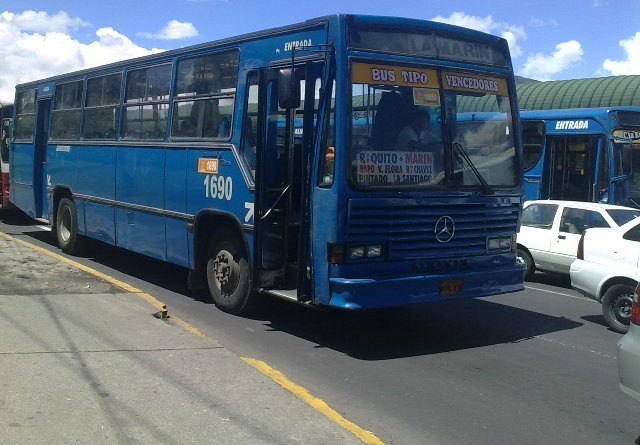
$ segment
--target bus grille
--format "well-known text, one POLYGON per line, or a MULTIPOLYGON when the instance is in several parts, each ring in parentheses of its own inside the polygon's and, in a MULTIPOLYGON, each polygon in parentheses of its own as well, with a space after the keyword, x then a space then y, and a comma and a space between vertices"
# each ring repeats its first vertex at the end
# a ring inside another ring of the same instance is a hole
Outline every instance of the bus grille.
POLYGON ((396 198, 386 199, 350 199, 348 206, 348 217, 347 240, 350 245, 373 243, 385 243, 388 259, 394 260, 409 259, 426 259, 482 255, 486 254, 486 239, 490 236, 508 236, 516 233, 519 210, 519 201, 517 197, 489 197, 474 199, 465 198, 441 200, 423 199, 425 200, 396 198), (435 230, 436 222, 443 216, 449 216, 454 220, 455 232, 453 238, 447 242, 440 242, 436 239, 435 230))

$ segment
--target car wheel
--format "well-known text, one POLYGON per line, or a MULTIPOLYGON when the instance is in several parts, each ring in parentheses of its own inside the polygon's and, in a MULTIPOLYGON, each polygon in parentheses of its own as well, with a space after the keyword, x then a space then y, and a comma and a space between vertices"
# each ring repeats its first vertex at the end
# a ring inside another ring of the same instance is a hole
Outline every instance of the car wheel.
POLYGON ((208 258, 206 266, 207 283, 212 298, 216 306, 223 311, 238 315, 246 313, 255 308, 257 296, 252 291, 250 268, 244 246, 239 237, 228 230, 218 231, 211 241, 208 253, 208 258))
POLYGON ((627 333, 630 321, 631 311, 635 287, 628 284, 618 284, 609 288, 604 295, 602 302, 603 315, 608 326, 613 330, 620 333, 627 333))
POLYGON ((524 278, 526 280, 530 280, 535 272, 535 265, 533 260, 530 254, 522 248, 518 248, 516 256, 516 263, 525 265, 525 269, 524 278))

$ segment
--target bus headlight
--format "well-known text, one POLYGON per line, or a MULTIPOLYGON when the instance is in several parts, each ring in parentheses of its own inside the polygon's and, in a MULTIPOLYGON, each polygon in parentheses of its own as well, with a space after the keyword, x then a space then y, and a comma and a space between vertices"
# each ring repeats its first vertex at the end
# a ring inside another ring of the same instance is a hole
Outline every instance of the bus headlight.
POLYGON ((492 253, 499 252, 510 252, 512 249, 512 236, 504 237, 489 238, 487 241, 487 251, 492 253))
POLYGON ((382 244, 372 244, 370 245, 351 246, 349 249, 349 259, 353 260, 357 260, 365 258, 379 258, 383 256, 383 249, 382 244))
POLYGON ((350 248, 350 259, 359 259, 364 257, 365 251, 365 247, 363 246, 355 246, 350 248))
POLYGON ((375 245, 368 245, 366 248, 366 255, 368 258, 381 257, 382 255, 382 246, 381 244, 377 244, 375 245))

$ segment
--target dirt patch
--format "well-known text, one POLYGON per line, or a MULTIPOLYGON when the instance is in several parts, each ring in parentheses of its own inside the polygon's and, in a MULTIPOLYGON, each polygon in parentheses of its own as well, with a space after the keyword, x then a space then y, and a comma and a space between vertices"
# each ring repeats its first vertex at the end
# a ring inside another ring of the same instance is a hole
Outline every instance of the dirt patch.
POLYGON ((110 284, 76 268, 39 252, 0 237, 0 295, 36 295, 45 294, 49 295, 66 294, 118 293, 123 291, 110 284))

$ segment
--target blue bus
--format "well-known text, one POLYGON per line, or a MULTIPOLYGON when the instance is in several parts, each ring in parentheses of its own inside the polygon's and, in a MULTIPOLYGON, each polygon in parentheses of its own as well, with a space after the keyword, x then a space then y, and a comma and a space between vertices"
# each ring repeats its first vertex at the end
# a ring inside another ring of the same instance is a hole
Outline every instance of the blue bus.
POLYGON ((190 269, 189 286, 208 287, 215 305, 228 313, 246 313, 268 294, 310 305, 351 309, 379 308, 446 299, 478 297, 521 290, 524 269, 516 263, 515 239, 521 212, 523 158, 513 72, 506 40, 455 26, 411 19, 336 14, 280 28, 189 47, 18 85, 16 89, 13 139, 11 146, 11 199, 26 215, 49 222, 63 252, 75 254, 86 236, 190 269), (457 126, 459 100, 468 96, 485 97, 496 103, 501 130, 487 127, 462 137, 457 126), (419 128, 411 145, 398 147, 395 140, 419 111, 432 137, 430 144, 420 143, 425 128, 419 128))
POLYGON ((524 190, 526 200, 551 199, 599 202, 640 207, 640 107, 613 107, 609 108, 598 108, 521 111, 525 167, 524 190))

